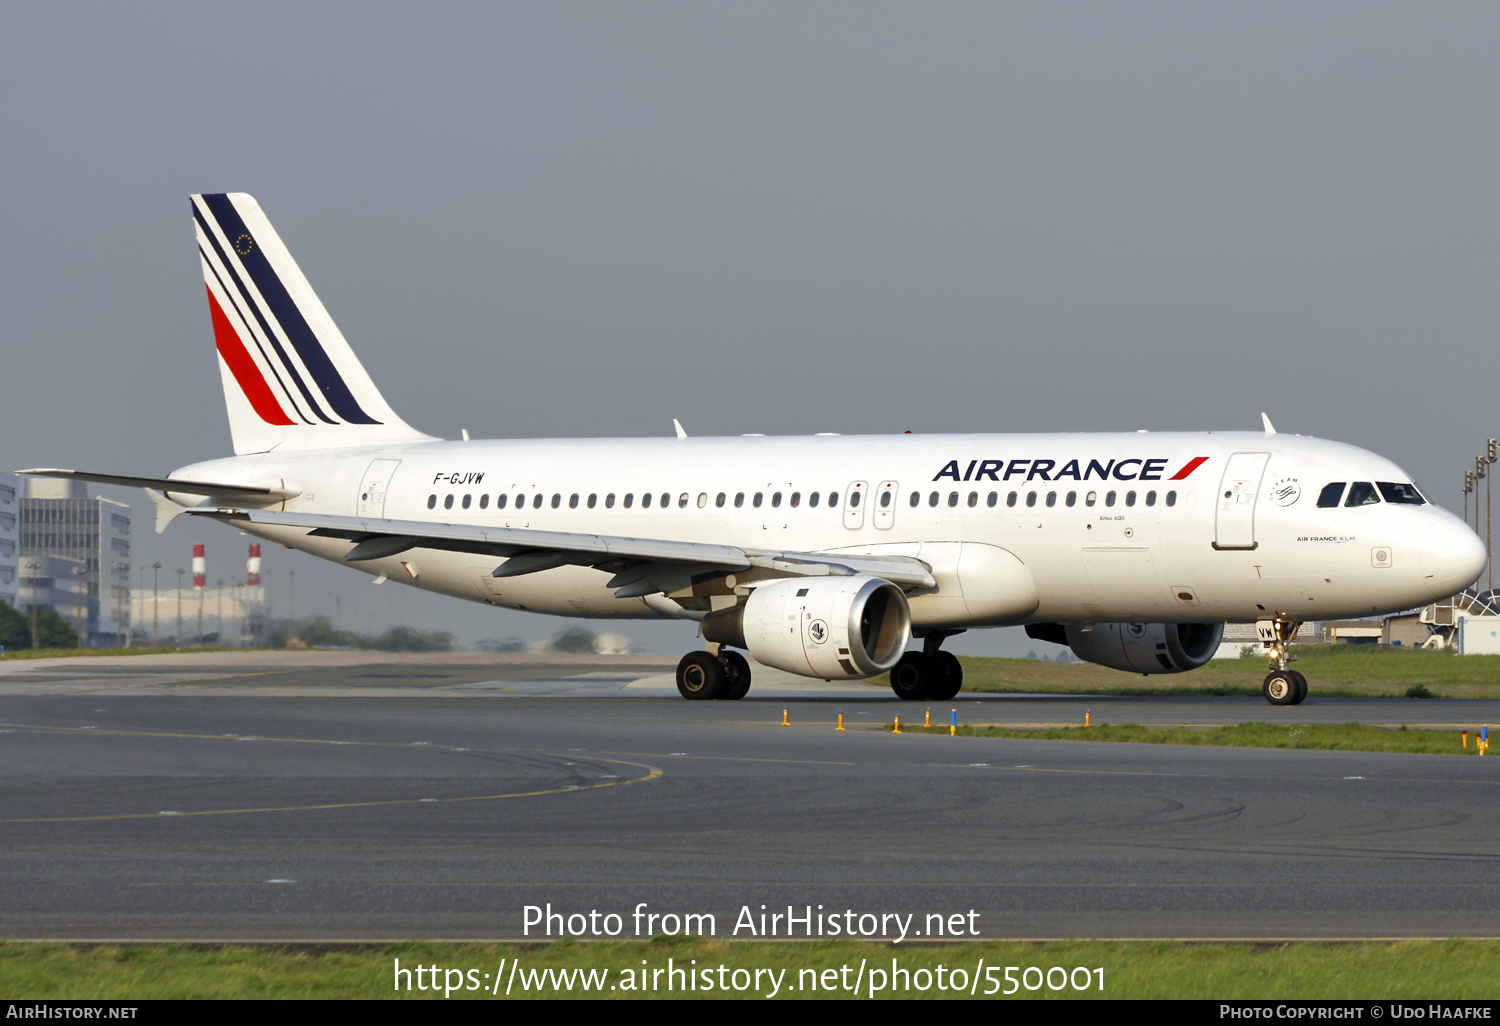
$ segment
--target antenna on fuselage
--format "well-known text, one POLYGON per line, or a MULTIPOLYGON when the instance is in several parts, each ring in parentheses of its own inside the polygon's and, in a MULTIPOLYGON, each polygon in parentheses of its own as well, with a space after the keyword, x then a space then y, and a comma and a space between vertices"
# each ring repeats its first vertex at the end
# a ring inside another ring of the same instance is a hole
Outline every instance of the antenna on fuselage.
POLYGON ((1268 416, 1264 411, 1261 415, 1263 423, 1265 435, 1270 436, 1277 433, 1268 416))
POLYGON ((682 440, 688 438, 687 434, 677 418, 673 418, 673 424, 677 439, 682 440))

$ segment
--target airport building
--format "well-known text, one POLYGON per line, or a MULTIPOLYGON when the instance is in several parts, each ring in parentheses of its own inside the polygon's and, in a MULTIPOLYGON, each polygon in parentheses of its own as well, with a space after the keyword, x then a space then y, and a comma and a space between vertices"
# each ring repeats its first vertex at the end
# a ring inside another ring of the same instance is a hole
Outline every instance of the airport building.
POLYGON ((20 573, 19 557, 20 549, 19 534, 21 481, 13 475, 0 474, 0 599, 14 608, 18 608, 20 573))
POLYGON ((29 610, 33 601, 41 608, 52 608, 71 622, 81 620, 76 610, 82 607, 82 644, 86 647, 126 645, 130 632, 130 508, 125 504, 98 497, 90 498, 83 482, 45 478, 28 478, 19 505, 19 568, 24 587, 18 598, 21 608, 29 610), (82 595, 60 578, 63 570, 81 586, 82 595), (71 561, 65 568, 58 560, 71 561), (50 589, 41 583, 50 580, 50 589))

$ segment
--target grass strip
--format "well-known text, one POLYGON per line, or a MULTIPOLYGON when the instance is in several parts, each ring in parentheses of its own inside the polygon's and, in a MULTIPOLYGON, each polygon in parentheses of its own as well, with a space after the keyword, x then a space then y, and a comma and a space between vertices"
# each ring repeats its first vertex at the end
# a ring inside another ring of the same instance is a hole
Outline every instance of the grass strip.
POLYGON ((1204 943, 1161 941, 984 942, 944 945, 802 942, 788 943, 679 939, 648 942, 555 943, 550 945, 410 943, 367 947, 286 947, 147 945, 0 944, 0 989, 10 1000, 57 1000, 349 998, 445 999, 443 990, 395 990, 395 959, 405 968, 437 966, 439 982, 454 968, 462 988, 471 969, 485 989, 455 989, 450 998, 497 999, 487 990, 502 969, 512 983, 511 997, 765 998, 770 978, 736 991, 733 977, 718 973, 721 964, 745 983, 759 970, 784 970, 779 998, 849 998, 857 966, 866 965, 859 997, 965 997, 978 975, 977 997, 990 989, 1009 990, 1004 967, 1015 966, 1014 977, 1034 984, 1013 998, 1372 999, 1494 999, 1500 996, 1500 942, 1488 940, 1419 940, 1391 942, 1204 943), (668 958, 674 967, 711 973, 714 989, 666 990, 668 958), (1090 989, 1050 991, 1044 979, 1052 967, 1090 970, 1090 989), (554 970, 608 970, 601 987, 559 986, 554 970), (893 962, 913 976, 910 985, 891 987, 893 962), (870 993, 876 968, 885 972, 885 989, 870 993), (954 968, 967 974, 962 991, 952 989, 954 968), (936 969, 943 965, 950 988, 938 990, 936 969), (975 974, 981 960, 997 972, 975 974), (519 988, 542 972, 540 986, 519 988), (1097 969, 1103 969, 1104 991, 1097 989, 1097 969), (509 978, 511 960, 517 960, 517 976, 509 978))
MULTIPOLYGON (((1478 755, 1477 726, 1470 729, 1466 748, 1459 729, 1443 730, 1375 727, 1358 723, 1338 724, 1280 724, 1254 722, 1214 727, 1160 726, 1102 723, 1089 726, 1050 727, 958 726, 957 736, 1024 739, 1190 745, 1425 754, 1478 755)), ((948 734, 948 726, 902 726, 903 733, 948 734)))

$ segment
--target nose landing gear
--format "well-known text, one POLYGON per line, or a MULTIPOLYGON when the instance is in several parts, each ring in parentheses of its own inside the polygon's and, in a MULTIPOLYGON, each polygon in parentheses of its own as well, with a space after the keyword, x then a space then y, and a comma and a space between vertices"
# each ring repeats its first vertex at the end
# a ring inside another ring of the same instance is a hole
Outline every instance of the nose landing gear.
POLYGON ((1301 621, 1278 615, 1273 620, 1257 622, 1258 633, 1267 648, 1272 670, 1263 681, 1263 695, 1270 704, 1281 706, 1299 704, 1306 698, 1308 687, 1306 678, 1300 673, 1289 669, 1289 662, 1296 658, 1288 653, 1288 647, 1301 625, 1301 621))

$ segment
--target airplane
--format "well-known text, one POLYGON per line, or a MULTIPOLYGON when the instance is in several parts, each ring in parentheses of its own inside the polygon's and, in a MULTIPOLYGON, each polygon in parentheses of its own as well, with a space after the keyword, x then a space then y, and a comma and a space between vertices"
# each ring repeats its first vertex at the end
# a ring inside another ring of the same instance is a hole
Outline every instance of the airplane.
POLYGON ((1394 462, 1351 445, 1277 432, 1263 413, 1262 431, 688 437, 677 422, 671 438, 444 441, 410 427, 389 407, 253 197, 237 193, 192 195, 192 211, 234 452, 157 478, 46 468, 20 473, 143 487, 157 505, 157 531, 184 513, 224 522, 246 533, 407 585, 499 607, 575 617, 696 620, 706 647, 682 657, 675 680, 683 698, 737 700, 751 687, 750 655, 764 665, 814 679, 853 680, 889 673, 892 690, 903 700, 948 700, 962 688, 962 666, 941 644, 965 630, 1017 625, 1094 663, 1143 675, 1192 671, 1215 654, 1227 623, 1255 623, 1271 664, 1262 691, 1272 705, 1296 705, 1308 694, 1288 647, 1302 622, 1394 612, 1433 602, 1468 587, 1486 565, 1486 546, 1460 518, 1434 504, 1394 462))

